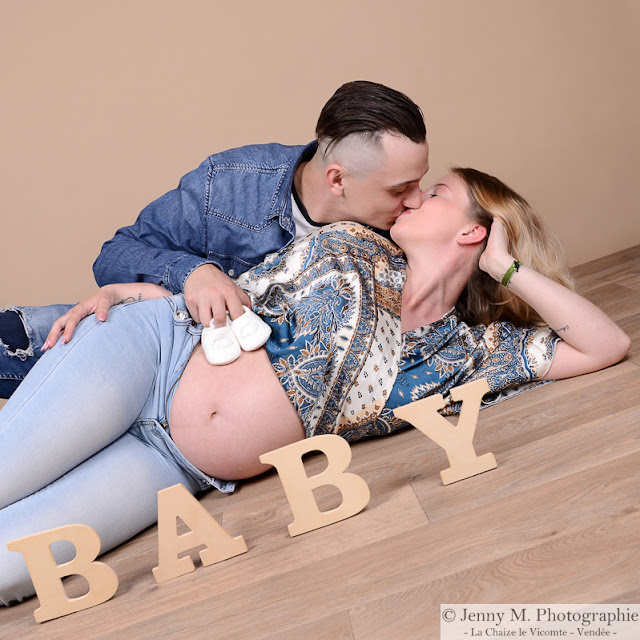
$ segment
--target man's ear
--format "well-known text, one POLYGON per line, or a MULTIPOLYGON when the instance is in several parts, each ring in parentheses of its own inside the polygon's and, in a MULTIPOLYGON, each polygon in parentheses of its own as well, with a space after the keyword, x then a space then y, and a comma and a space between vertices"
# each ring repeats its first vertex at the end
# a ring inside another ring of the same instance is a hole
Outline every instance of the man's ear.
POLYGON ((344 174, 345 176, 344 168, 338 164, 331 164, 325 168, 325 178, 328 186, 334 194, 339 196, 342 195, 344 188, 344 174))
POLYGON ((481 243, 487 236, 488 230, 483 226, 479 224, 474 224, 472 223, 464 228, 459 234, 457 238, 458 243, 466 245, 481 243))

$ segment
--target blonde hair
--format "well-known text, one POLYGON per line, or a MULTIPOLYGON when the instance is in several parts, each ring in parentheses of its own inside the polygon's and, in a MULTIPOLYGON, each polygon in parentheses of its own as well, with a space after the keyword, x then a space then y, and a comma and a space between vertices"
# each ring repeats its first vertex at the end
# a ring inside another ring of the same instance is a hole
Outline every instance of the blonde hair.
MULTIPOLYGON (((498 179, 474 169, 454 167, 450 171, 464 182, 467 188, 470 200, 469 218, 490 230, 493 219, 499 219, 504 225, 508 234, 510 254, 518 261, 568 288, 575 290, 575 282, 566 263, 558 240, 544 228, 542 221, 526 200, 498 179)), ((536 311, 506 287, 495 281, 486 273, 477 268, 458 302, 458 309, 468 324, 486 324, 498 320, 508 321, 516 325, 544 325, 545 323, 536 311)))

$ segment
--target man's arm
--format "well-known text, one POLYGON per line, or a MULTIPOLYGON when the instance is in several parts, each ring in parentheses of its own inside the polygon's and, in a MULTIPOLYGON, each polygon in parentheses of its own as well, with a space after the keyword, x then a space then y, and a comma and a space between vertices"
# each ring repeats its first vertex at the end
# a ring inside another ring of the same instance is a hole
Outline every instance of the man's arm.
POLYGON ((210 161, 205 160, 199 167, 183 176, 177 188, 170 191, 145 207, 132 225, 119 229, 111 240, 105 243, 93 267, 96 281, 100 286, 113 283, 150 282, 161 285, 174 293, 182 292, 186 278, 195 268, 211 261, 206 259, 205 219, 206 209, 206 191, 210 161))
POLYGON ((198 168, 184 176, 177 187, 145 207, 133 225, 119 229, 113 238, 105 243, 93 267, 96 280, 99 285, 135 282, 155 283, 176 294, 184 291, 187 307, 195 321, 207 326, 215 315, 217 326, 224 326, 226 309, 234 320, 243 313, 242 304, 250 305, 250 298, 206 256, 206 196, 210 165, 206 159, 198 168))

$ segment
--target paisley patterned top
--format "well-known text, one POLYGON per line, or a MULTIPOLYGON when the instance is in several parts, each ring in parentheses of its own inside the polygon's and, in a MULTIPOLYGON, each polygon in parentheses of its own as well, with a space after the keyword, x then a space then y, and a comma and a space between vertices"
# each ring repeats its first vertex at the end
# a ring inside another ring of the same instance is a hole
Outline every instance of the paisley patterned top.
MULTIPOLYGON (((270 324, 273 332, 266 346, 274 370, 302 420, 308 437, 332 432, 353 442, 366 436, 387 434, 408 424, 394 417, 391 409, 435 393, 442 393, 446 400, 448 389, 484 377, 492 390, 483 401, 490 404, 542 383, 531 383, 549 369, 558 337, 548 328, 532 327, 518 328, 502 322, 470 327, 460 320, 454 309, 431 325, 402 334, 400 321, 401 295, 405 277, 405 262, 401 250, 388 240, 356 223, 343 222, 329 225, 267 257, 266 261, 239 277, 237 283, 251 295, 254 311, 270 324)), ((460 409, 450 401, 442 413, 452 413, 460 409)))

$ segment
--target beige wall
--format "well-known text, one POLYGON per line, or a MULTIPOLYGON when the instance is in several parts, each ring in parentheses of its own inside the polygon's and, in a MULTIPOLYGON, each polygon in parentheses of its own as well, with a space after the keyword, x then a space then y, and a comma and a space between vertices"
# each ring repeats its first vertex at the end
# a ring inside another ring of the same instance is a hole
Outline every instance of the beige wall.
POLYGON ((319 109, 337 86, 350 79, 376 79, 408 93, 424 109, 432 151, 432 168, 425 185, 453 163, 474 166, 500 176, 535 203, 564 243, 572 265, 640 243, 637 189, 639 135, 640 3, 636 0, 381 0, 306 2, 302 0, 241 1, 191 0, 0 0, 1 113, 0 118, 1 303, 41 304, 78 299, 93 289, 91 265, 102 244, 118 227, 132 222, 143 205, 176 185, 179 177, 212 152, 251 142, 303 143, 311 139, 319 109))

